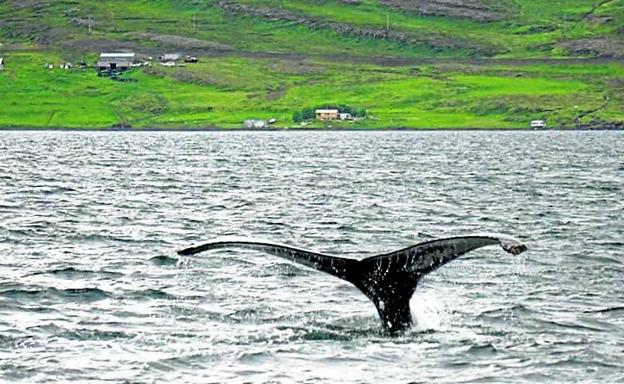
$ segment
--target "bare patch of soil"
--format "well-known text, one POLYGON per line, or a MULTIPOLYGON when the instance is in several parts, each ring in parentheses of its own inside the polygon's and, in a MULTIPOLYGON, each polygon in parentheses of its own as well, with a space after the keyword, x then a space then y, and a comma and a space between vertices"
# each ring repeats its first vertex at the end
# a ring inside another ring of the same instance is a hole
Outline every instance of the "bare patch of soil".
POLYGON ((286 93, 288 89, 285 85, 280 85, 275 88, 267 90, 267 98, 270 102, 271 101, 277 100, 283 97, 286 93))
POLYGON ((57 42, 66 40, 69 37, 70 33, 66 28, 53 28, 48 30, 40 31, 37 35, 36 40, 40 45, 47 46, 55 45, 57 42))
POLYGON ((26 20, 10 18, 0 19, 0 35, 9 38, 28 40, 36 40, 39 35, 45 32, 48 28, 40 24, 34 23, 26 20))
POLYGON ((607 121, 600 119, 593 119, 588 122, 582 123, 578 123, 577 126, 578 129, 589 130, 624 130, 624 121, 607 121))
POLYGON ((83 28, 88 28, 89 26, 95 29, 95 28, 99 28, 103 24, 101 22, 91 19, 91 20, 87 18, 74 17, 70 19, 70 20, 73 25, 83 28))
POLYGON ((74 52, 91 53, 127 51, 136 51, 142 48, 140 45, 133 42, 107 39, 87 39, 70 40, 64 41, 59 44, 62 49, 67 51, 74 52))
POLYGON ((406 12, 411 12, 429 16, 442 16, 460 18, 466 18, 478 21, 497 21, 502 20, 508 17, 509 9, 504 2, 489 0, 380 0, 379 2, 385 6, 397 9, 406 12))
POLYGON ((227 51, 233 49, 232 47, 225 44, 193 38, 175 35, 161 34, 152 33, 134 32, 127 35, 129 37, 133 40, 139 40, 143 41, 148 40, 163 46, 172 47, 182 49, 210 49, 227 51))
POLYGON ((29 8, 35 11, 40 10, 50 5, 51 0, 11 0, 10 2, 13 7, 20 9, 29 8))
POLYGON ((590 55, 605 58, 615 58, 619 59, 624 58, 624 41, 618 39, 608 38, 595 38, 591 39, 582 39, 565 42, 560 44, 570 55, 590 55))
POLYGON ((615 0, 600 0, 600 1, 591 4, 591 8, 581 19, 586 20, 591 22, 591 19, 601 18, 600 16, 596 16, 595 13, 598 9, 608 4, 613 2, 615 0))
POLYGON ((385 40, 408 45, 425 45, 435 50, 448 49, 456 49, 470 51, 473 55, 490 56, 505 52, 504 48, 499 47, 487 46, 474 42, 451 37, 440 34, 436 35, 413 35, 398 31, 376 28, 368 28, 355 26, 350 24, 325 21, 281 9, 251 6, 230 1, 219 1, 218 6, 227 13, 238 14, 262 18, 273 21, 282 21, 304 26, 313 29, 329 29, 341 35, 378 40, 385 40))
POLYGON ((0 15, 0 35, 9 38, 16 38, 33 41, 37 41, 39 35, 51 29, 39 21, 48 14, 49 1, 41 1, 27 0, 25 1, 11 1, 10 4, 20 14, 12 12, 6 12, 0 15), (23 15, 25 11, 28 15, 23 15))

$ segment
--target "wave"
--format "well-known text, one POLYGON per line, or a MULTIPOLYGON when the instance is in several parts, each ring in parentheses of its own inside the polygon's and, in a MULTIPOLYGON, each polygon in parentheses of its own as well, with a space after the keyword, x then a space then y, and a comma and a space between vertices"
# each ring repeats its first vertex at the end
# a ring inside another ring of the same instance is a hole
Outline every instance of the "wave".
MULTIPOLYGON (((365 317, 366 318, 354 317, 355 318, 343 319, 335 323, 320 321, 311 321, 305 325, 283 324, 274 326, 277 331, 288 331, 290 335, 287 340, 292 341, 350 341, 360 339, 365 339, 371 342, 386 342, 389 338, 388 334, 377 324, 377 319, 365 317)), ((400 343, 403 338, 411 340, 415 336, 420 336, 421 332, 408 332, 402 338, 390 337, 393 342, 400 343)))
POLYGON ((272 353, 268 351, 256 351, 252 352, 243 352, 239 353, 237 357, 238 361, 246 363, 258 363, 272 355, 272 353))
POLYGON ((155 256, 148 260, 152 263, 156 265, 162 266, 177 265, 178 261, 178 259, 173 257, 165 256, 155 256))
POLYGON ((338 332, 334 332, 324 329, 310 329, 303 335, 303 339, 307 341, 348 341, 352 339, 350 335, 338 332))
POLYGON ((196 353, 187 354, 176 356, 168 357, 155 361, 151 361, 147 363, 147 366, 157 371, 170 372, 177 370, 189 368, 203 369, 207 364, 221 359, 222 357, 218 355, 209 354, 205 352, 198 352, 196 353))
POLYGON ((205 298, 204 296, 192 295, 187 296, 172 294, 160 289, 154 289, 151 288, 142 290, 127 292, 123 294, 123 298, 128 299, 145 300, 158 299, 162 299, 175 301, 184 300, 200 300, 205 298))
POLYGON ((97 288, 72 288, 60 289, 52 287, 38 289, 20 288, 7 289, 0 291, 0 297, 4 297, 10 299, 25 301, 38 300, 51 300, 85 302, 92 302, 102 300, 109 298, 119 298, 135 300, 156 300, 160 299, 176 301, 183 300, 201 300, 205 297, 194 295, 184 296, 169 293, 159 289, 147 289, 135 291, 123 292, 116 294, 97 288))
POLYGON ((92 328, 88 328, 68 329, 53 322, 41 324, 27 328, 28 333, 35 333, 53 335, 70 340, 76 340, 80 341, 91 340, 102 340, 127 339, 135 337, 136 334, 120 330, 111 330, 92 328))
POLYGON ((10 335, 0 334, 0 349, 7 351, 10 351, 19 348, 23 348, 28 347, 32 348, 37 347, 41 347, 43 343, 41 339, 34 335, 18 335, 14 336, 10 335))
POLYGON ((80 341, 91 340, 106 341, 120 339, 131 339, 137 335, 123 331, 106 330, 90 329, 77 329, 75 330, 68 330, 63 332, 62 336, 67 339, 80 341))
POLYGON ((611 330, 610 325, 587 321, 579 320, 568 321, 556 320, 538 320, 539 323, 545 324, 552 329, 552 326, 560 327, 564 328, 582 330, 596 332, 607 332, 611 330))
POLYGON ((173 299, 177 297, 162 290, 156 289, 150 289, 152 288, 143 290, 131 292, 124 295, 125 298, 144 299, 173 299))
POLYGON ((60 289, 49 287, 50 288, 38 289, 12 289, 0 291, 0 297, 4 297, 12 299, 28 300, 35 299, 59 299, 65 301, 82 301, 89 302, 102 300, 111 297, 111 294, 98 288, 74 288, 60 289))
POLYGON ((34 192, 41 193, 45 195, 57 194, 66 193, 75 193, 79 192, 78 190, 70 187, 60 186, 41 186, 39 187, 35 187, 31 190, 34 192))
POLYGON ((610 307, 601 309, 584 311, 583 313, 606 313, 620 311, 624 311, 624 306, 617 306, 615 307, 610 307))
POLYGON ((58 268, 45 271, 34 272, 25 276, 51 275, 52 275, 70 278, 81 278, 87 276, 95 275, 99 275, 109 277, 120 277, 124 275, 118 272, 106 271, 97 271, 78 269, 74 267, 66 267, 64 268, 58 268))
POLYGON ((490 343, 485 343, 487 344, 478 345, 474 345, 469 348, 466 352, 467 354, 475 356, 480 356, 496 354, 497 353, 497 349, 494 345, 490 343))
POLYGON ((483 311, 478 315, 479 317, 483 316, 492 317, 507 317, 511 314, 515 315, 532 313, 533 311, 522 304, 518 304, 510 307, 506 307, 500 308, 490 309, 483 311))

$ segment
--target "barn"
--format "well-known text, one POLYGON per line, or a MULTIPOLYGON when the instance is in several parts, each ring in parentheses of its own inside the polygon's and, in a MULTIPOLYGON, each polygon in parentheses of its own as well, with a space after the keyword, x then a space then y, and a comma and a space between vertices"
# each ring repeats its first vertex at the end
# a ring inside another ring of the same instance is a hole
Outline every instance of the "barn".
POLYGON ((101 53, 99 59, 97 63, 97 68, 98 72, 119 72, 127 70, 131 68, 134 62, 135 57, 135 53, 101 53))

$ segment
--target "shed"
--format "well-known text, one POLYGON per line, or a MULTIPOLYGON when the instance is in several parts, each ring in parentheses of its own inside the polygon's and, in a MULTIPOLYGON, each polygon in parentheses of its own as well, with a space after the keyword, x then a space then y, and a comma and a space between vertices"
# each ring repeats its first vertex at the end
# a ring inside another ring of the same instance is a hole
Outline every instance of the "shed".
POLYGON ((535 120, 531 121, 531 128, 536 129, 546 128, 545 127, 546 125, 544 120, 535 120))
POLYGON ((339 110, 337 109, 317 109, 315 112, 316 118, 320 120, 335 120, 339 118, 339 110))
POLYGON ((1 72, 4 68, 4 60, 1 56, 0 58, 0 70, 1 72))
POLYGON ((182 58, 182 54, 178 53, 168 53, 158 57, 161 62, 174 62, 178 61, 182 58))
POLYGON ((342 120, 353 120, 353 117, 351 113, 339 113, 339 119, 342 120))
POLYGON ((267 123, 265 120, 253 119, 249 119, 244 121, 244 128, 247 129, 260 129, 267 128, 267 123))
POLYGON ((132 67, 135 57, 135 53, 101 53, 100 58, 97 63, 98 72, 105 72, 103 71, 115 72, 124 71, 129 69, 132 67))

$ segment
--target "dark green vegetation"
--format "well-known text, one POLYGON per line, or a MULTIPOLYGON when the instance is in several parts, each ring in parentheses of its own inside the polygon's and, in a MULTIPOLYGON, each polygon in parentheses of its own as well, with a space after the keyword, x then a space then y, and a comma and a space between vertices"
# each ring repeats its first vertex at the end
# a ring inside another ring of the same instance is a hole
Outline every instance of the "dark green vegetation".
POLYGON ((58 127, 107 128, 117 124, 143 128, 242 127, 243 120, 251 118, 277 118, 279 127, 299 126, 292 121, 294 113, 317 105, 345 105, 368 111, 368 118, 356 122, 317 122, 306 127, 433 128, 526 128, 531 119, 546 119, 550 127, 613 127, 624 121, 624 0, 501 0, 335 0, 277 0, 202 1, 198 0, 96 1, 9 0, 0 2, 0 57, 5 57, 5 70, 0 73, 1 106, 0 127, 58 127), (92 66, 99 52, 129 50, 145 57, 178 51, 200 57, 200 63, 173 68, 155 67, 135 69, 123 77, 134 81, 116 81, 96 76, 94 68, 61 70, 57 64, 85 60, 92 66), (55 63, 54 70, 44 69, 44 63, 55 63))

